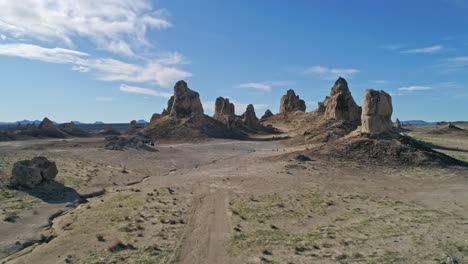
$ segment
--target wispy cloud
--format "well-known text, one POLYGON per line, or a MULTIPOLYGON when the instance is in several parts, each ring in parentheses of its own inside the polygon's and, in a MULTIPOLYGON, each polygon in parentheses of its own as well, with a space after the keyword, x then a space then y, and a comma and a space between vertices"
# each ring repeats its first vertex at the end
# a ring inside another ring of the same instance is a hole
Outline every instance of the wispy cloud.
POLYGON ((110 102, 115 101, 115 98, 113 97, 97 97, 96 96, 95 101, 102 102, 110 102))
POLYGON ((15 38, 25 38, 48 42, 54 42, 58 41, 69 47, 74 47, 76 38, 87 38, 96 44, 99 48, 120 54, 133 55, 132 47, 136 47, 149 44, 146 38, 146 30, 151 29, 164 29, 172 26, 167 19, 166 12, 162 9, 155 9, 149 0, 139 0, 125 1, 117 0, 95 1, 71 1, 49 0, 24 0, 20 1, 0 0, 0 31, 7 32, 15 38))
POLYGON ((278 87, 292 85, 294 84, 294 82, 288 81, 265 81, 263 82, 252 82, 240 84, 238 87, 241 88, 253 89, 263 91, 269 92, 271 91, 273 87, 278 87))
POLYGON ((164 92, 157 91, 152 89, 145 88, 133 86, 129 86, 125 84, 122 84, 120 87, 120 91, 127 93, 141 94, 146 95, 158 97, 169 98, 173 95, 172 94, 164 92))
POLYGON ((400 51, 400 53, 409 54, 416 54, 420 53, 425 54, 432 54, 437 53, 443 50, 443 46, 441 45, 433 45, 433 46, 418 48, 406 50, 400 51))
MULTIPOLYGON (((99 80, 108 81, 121 81, 141 83, 153 83, 164 87, 168 87, 176 81, 189 77, 193 74, 186 71, 180 70, 173 65, 165 64, 161 61, 146 60, 139 64, 133 63, 128 63, 111 58, 94 58, 89 54, 73 50, 60 48, 47 48, 35 45, 18 43, 16 44, 6 44, 0 45, 0 55, 19 57, 27 59, 42 61, 51 63, 68 64, 72 65, 72 70, 83 72, 89 72, 95 75, 99 80)), ((174 55, 178 57, 172 61, 179 61, 178 54, 174 55)))
POLYGON ((251 83, 244 83, 239 85, 240 88, 245 88, 254 89, 262 91, 271 91, 271 86, 267 84, 261 83, 249 82, 251 83))
POLYGON ((341 76, 341 77, 345 77, 349 78, 354 76, 360 72, 358 69, 350 68, 331 68, 322 66, 318 65, 320 66, 315 66, 307 68, 304 72, 306 74, 310 74, 322 79, 327 80, 333 80, 341 76))
POLYGON ((388 84, 391 82, 387 80, 370 80, 370 82, 376 85, 383 85, 388 84))
POLYGON ((405 87, 401 87, 396 90, 401 91, 405 91, 409 92, 420 91, 432 90, 432 87, 426 86, 409 86, 405 87))
POLYGON ((1 34, 0 35, 0 40, 5 40, 7 37, 5 35, 1 34))

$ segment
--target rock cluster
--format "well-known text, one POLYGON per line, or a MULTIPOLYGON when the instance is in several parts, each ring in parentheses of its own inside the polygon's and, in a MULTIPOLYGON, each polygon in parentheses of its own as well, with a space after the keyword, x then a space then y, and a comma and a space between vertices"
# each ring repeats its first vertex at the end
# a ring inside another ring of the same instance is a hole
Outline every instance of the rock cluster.
POLYGON ((242 116, 242 122, 244 125, 251 126, 256 126, 258 123, 258 119, 255 112, 254 107, 252 104, 249 104, 246 109, 245 113, 242 116))
POLYGON ((323 107, 319 104, 319 110, 322 109, 327 120, 355 121, 359 121, 361 116, 361 111, 355 102, 349 90, 347 82, 344 78, 340 77, 335 83, 331 90, 330 96, 327 96, 323 103, 323 107))
POLYGON ((112 125, 106 125, 102 131, 101 130, 100 134, 105 135, 120 135, 121 133, 114 129, 113 129, 112 125))
POLYGON ((268 109, 267 109, 264 114, 261 118, 262 120, 273 116, 273 113, 268 109))
POLYGON ((46 117, 46 119, 45 117, 39 126, 38 126, 41 136, 57 138, 63 138, 66 136, 56 127, 55 126, 51 120, 46 117))
POLYGON ((78 128, 74 122, 68 122, 70 123, 66 123, 60 124, 58 128, 62 131, 69 135, 79 137, 84 137, 88 136, 88 133, 78 128))
POLYGON ((19 161, 14 164, 12 172, 12 176, 10 180, 10 185, 13 187, 20 187, 33 188, 41 184, 53 181, 58 173, 58 171, 55 162, 50 162, 47 158, 43 157, 36 157, 31 160, 27 160, 19 161))
POLYGON ((235 116, 235 108, 234 104, 230 102, 228 98, 219 97, 216 99, 215 106, 215 112, 213 118, 219 121, 225 122, 230 120, 229 119, 235 116))
POLYGON ((294 90, 291 89, 287 91, 286 95, 283 95, 281 99, 280 106, 280 113, 287 113, 299 111, 305 112, 306 108, 306 105, 304 100, 300 99, 298 95, 295 94, 294 90))
POLYGON ((392 104, 391 96, 383 91, 378 91, 369 89, 365 92, 362 109, 361 126, 361 132, 373 134, 377 134, 389 131, 392 129, 392 125, 391 116, 393 111, 392 104))
POLYGON ((172 116, 181 118, 195 116, 204 114, 203 107, 199 97, 199 93, 192 90, 188 87, 185 81, 182 80, 177 82, 174 88, 174 96, 169 100, 168 105, 168 109, 170 109, 169 114, 172 116))

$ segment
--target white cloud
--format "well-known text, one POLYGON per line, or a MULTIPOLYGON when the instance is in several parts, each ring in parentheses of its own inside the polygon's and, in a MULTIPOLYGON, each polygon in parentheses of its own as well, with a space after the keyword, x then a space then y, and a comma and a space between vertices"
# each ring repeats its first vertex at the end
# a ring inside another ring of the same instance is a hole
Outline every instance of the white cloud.
POLYGON ((134 0, 130 1, 114 0, 97 1, 89 0, 72 1, 68 0, 24 0, 20 1, 0 0, 0 32, 8 32, 13 38, 24 38, 37 40, 45 42, 60 42, 70 47, 74 46, 76 38, 86 38, 93 42, 101 49, 105 49, 109 51, 129 55, 133 53, 131 48, 149 44, 146 38, 146 33, 149 28, 160 29, 168 28, 172 25, 166 18, 164 10, 154 8, 149 0, 134 0))
POLYGON ((5 40, 7 37, 5 35, 1 34, 0 33, 0 38, 1 40, 5 40))
POLYGON ((405 87, 401 87, 397 89, 400 91, 406 91, 408 92, 419 91, 432 90, 432 87, 426 86, 409 86, 405 87))
POLYGON ((120 91, 127 93, 131 93, 148 95, 157 97, 161 97, 169 99, 172 95, 172 94, 164 92, 162 92, 146 88, 139 87, 133 86, 129 86, 125 84, 122 84, 120 87, 120 91))
POLYGON ((91 70, 87 67, 83 66, 72 66, 72 70, 74 71, 83 72, 81 73, 88 72, 91 70))
POLYGON ((261 83, 249 82, 251 83, 247 83, 241 84, 238 86, 241 88, 247 88, 254 89, 262 91, 267 91, 267 92, 271 91, 271 85, 265 84, 266 83, 261 83))
POLYGON ((96 97, 95 100, 99 102, 108 102, 115 101, 115 98, 111 97, 96 97))
POLYGON ((438 53, 438 52, 442 51, 443 47, 444 46, 439 45, 436 45, 432 46, 413 49, 400 51, 400 53, 417 54, 417 53, 430 54, 438 53))
POLYGON ((360 72, 359 70, 352 68, 332 68, 321 66, 314 66, 308 68, 303 72, 306 74, 311 74, 325 80, 332 80, 336 79, 341 76, 342 77, 352 77, 360 72))
POLYGON ((16 44, 8 44, 0 45, 0 55, 18 57, 52 63, 65 64, 71 64, 73 70, 81 72, 89 72, 95 75, 99 80, 108 81, 121 81, 141 83, 153 83, 164 87, 168 87, 178 80, 192 76, 191 73, 181 70, 172 65, 165 64, 160 61, 146 60, 142 63, 138 64, 134 63, 128 63, 118 60, 110 58, 92 58, 89 54, 73 50, 58 48, 45 48, 40 46, 27 44, 18 43, 16 44))
POLYGON ((371 80, 370 82, 374 84, 379 85, 389 84, 390 82, 386 80, 371 80))
POLYGON ((278 80, 280 81, 272 81, 256 82, 252 82, 240 84, 238 87, 241 88, 253 89, 263 91, 270 92, 273 87, 293 85, 295 83, 294 82, 282 80, 278 80))

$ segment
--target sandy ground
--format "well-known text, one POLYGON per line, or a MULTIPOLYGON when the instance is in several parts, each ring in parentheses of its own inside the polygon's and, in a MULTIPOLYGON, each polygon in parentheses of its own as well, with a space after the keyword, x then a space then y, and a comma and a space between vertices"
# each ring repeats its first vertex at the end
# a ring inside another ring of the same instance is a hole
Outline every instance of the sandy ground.
POLYGON ((312 162, 276 158, 281 154, 297 151, 298 147, 289 147, 287 141, 245 141, 217 140, 194 144, 159 144, 156 152, 138 150, 114 151, 102 149, 102 138, 64 140, 42 140, 0 143, 0 255, 1 263, 290 263, 468 263, 468 169, 455 167, 446 168, 365 166, 355 162, 337 162, 311 156, 312 162), (6 186, 13 162, 31 157, 43 155, 56 162, 59 169, 58 182, 53 193, 10 190, 6 186), (80 196, 93 197, 84 202, 80 196))

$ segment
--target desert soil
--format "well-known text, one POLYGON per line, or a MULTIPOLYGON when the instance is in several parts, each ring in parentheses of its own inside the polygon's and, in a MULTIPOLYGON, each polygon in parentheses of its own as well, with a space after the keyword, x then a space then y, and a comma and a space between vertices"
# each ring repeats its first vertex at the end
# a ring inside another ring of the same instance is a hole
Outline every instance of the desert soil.
MULTIPOLYGON (((468 263, 468 169, 459 167, 398 167, 362 165, 358 162, 342 162, 311 156, 312 161, 300 161, 292 158, 279 158, 307 147, 292 147, 284 140, 255 140, 249 141, 215 140, 194 144, 190 143, 176 144, 159 142, 156 153, 140 150, 113 151, 102 149, 103 138, 61 140, 36 140, 0 143, 0 255, 1 263, 301 263, 468 263), (8 189, 7 183, 14 161, 31 158, 42 154, 56 162, 59 169, 58 184, 53 189, 34 192, 8 189), (90 197, 85 201, 80 196, 90 197)), ((468 150, 466 137, 463 145, 457 144, 459 149, 468 150)), ((453 150, 449 145, 447 150, 463 155, 467 152, 453 150)))

